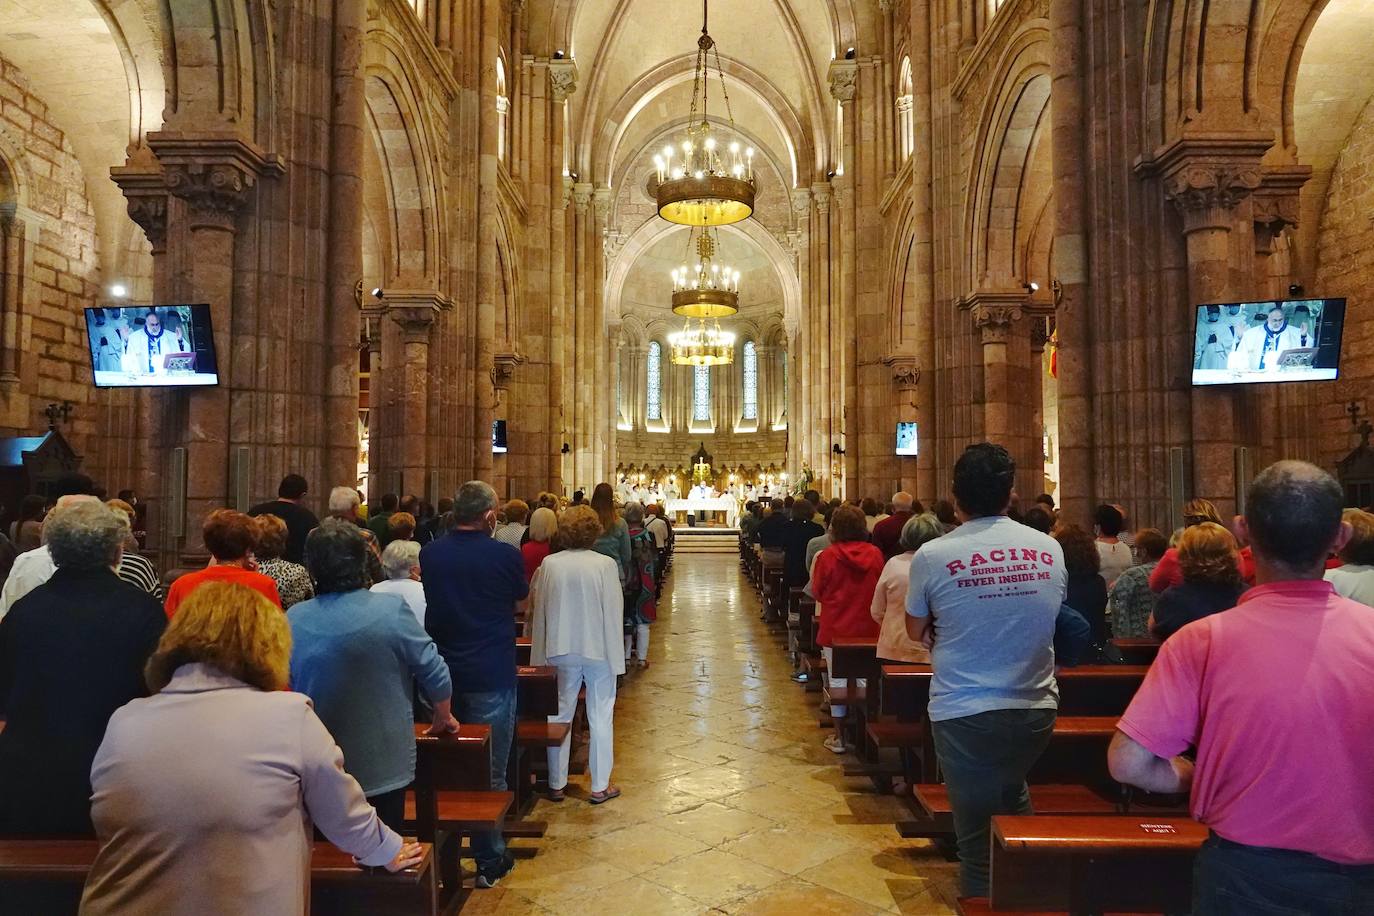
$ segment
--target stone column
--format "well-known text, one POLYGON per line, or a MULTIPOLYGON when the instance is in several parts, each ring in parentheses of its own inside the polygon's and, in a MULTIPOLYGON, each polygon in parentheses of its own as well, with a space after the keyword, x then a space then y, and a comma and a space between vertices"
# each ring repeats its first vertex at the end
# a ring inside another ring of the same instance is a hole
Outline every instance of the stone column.
POLYGON ((811 412, 806 416, 810 426, 812 468, 817 476, 818 489, 827 490, 830 486, 832 447, 832 401, 830 396, 831 362, 830 329, 832 325, 831 215, 831 187, 828 183, 812 186, 815 226, 812 236, 815 242, 812 309, 813 317, 806 345, 811 358, 806 386, 811 395, 811 412))
POLYGON ((1013 332, 1013 324, 1021 319, 1025 303, 1025 292, 980 291, 966 298, 960 305, 967 310, 981 337, 984 385, 983 434, 988 441, 1003 444, 1018 460, 1022 437, 1014 427, 1012 414, 1016 400, 1011 389, 1011 371, 1008 348, 1013 332))
POLYGON ((1060 291, 1057 328, 1058 351, 1059 500, 1064 520, 1087 525, 1096 497, 1094 466, 1094 431, 1091 382, 1092 313, 1089 299, 1084 177, 1084 127, 1083 0, 1050 0, 1052 103, 1051 109, 1053 194, 1055 229, 1051 266, 1060 291))
MULTIPOLYGON (((900 471, 899 485, 903 489, 914 494, 922 503, 934 499, 933 492, 928 493, 920 491, 920 457, 931 450, 930 444, 921 440, 930 433, 927 424, 921 422, 921 408, 925 406, 927 419, 931 413, 928 406, 920 403, 920 385, 922 374, 920 363, 916 357, 907 355, 893 355, 884 358, 883 362, 891 371, 891 375, 898 402, 897 421, 902 422, 918 422, 918 455, 914 457, 902 457, 898 459, 900 471)), ((885 499, 886 494, 873 494, 885 499)))
POLYGON ((186 202, 186 222, 168 242, 184 247, 187 257, 177 263, 187 271, 184 287, 193 302, 209 303, 212 316, 220 385, 212 389, 170 394, 180 416, 181 442, 188 450, 183 553, 198 558, 203 548, 201 525, 206 514, 229 503, 230 446, 235 437, 231 421, 232 393, 237 387, 251 387, 254 366, 239 362, 231 345, 237 216, 248 201, 260 173, 278 173, 281 167, 245 141, 199 138, 171 132, 150 133, 149 143, 163 165, 168 192, 186 202))
POLYGON ((328 480, 310 483, 327 494, 326 487, 354 484, 357 472, 358 444, 356 435, 358 390, 356 349, 359 329, 355 288, 362 276, 363 161, 368 142, 365 135, 366 107, 363 68, 363 46, 367 15, 367 0, 339 0, 335 3, 332 72, 332 105, 329 142, 329 209, 327 226, 328 262, 328 298, 326 360, 331 372, 325 381, 325 446, 322 469, 328 480))
POLYGON ((831 96, 839 102, 843 129, 837 171, 842 166, 843 174, 837 177, 836 198, 839 220, 839 244, 832 249, 831 272, 839 277, 838 296, 832 299, 833 332, 829 337, 834 351, 833 364, 834 375, 829 386, 832 404, 832 443, 839 442, 846 452, 836 466, 841 475, 840 495, 847 495, 849 488, 858 485, 856 470, 861 444, 858 435, 851 435, 857 428, 857 257, 858 237, 856 223, 857 200, 856 175, 859 169, 857 135, 857 107, 854 103, 857 87, 858 68, 855 60, 838 60, 831 63, 828 76, 831 96))
POLYGON ((499 172, 497 95, 495 69, 500 50, 502 4, 484 1, 480 6, 480 59, 477 70, 480 75, 478 221, 480 229, 478 240, 477 297, 475 312, 476 349, 473 369, 474 399, 474 477, 489 481, 493 468, 490 434, 494 417, 495 397, 491 376, 496 346, 495 325, 497 279, 498 179, 499 172))
POLYGON ((908 322, 907 329, 914 332, 916 365, 933 371, 917 372, 917 387, 914 396, 926 419, 919 433, 925 441, 916 460, 916 478, 910 483, 919 499, 928 503, 938 496, 935 469, 935 432, 934 377, 935 355, 932 173, 934 140, 932 132, 931 75, 932 68, 930 0, 911 0, 908 41, 913 76, 912 127, 915 137, 921 138, 912 151, 911 203, 914 225, 914 240, 911 268, 914 274, 914 300, 911 304, 913 322, 908 322))
POLYGON ((613 195, 609 187, 597 187, 593 193, 593 235, 588 244, 587 256, 590 260, 588 296, 592 304, 592 330, 594 350, 599 370, 588 379, 596 408, 593 418, 594 476, 598 482, 610 480, 614 465, 612 458, 615 437, 614 378, 606 381, 604 368, 611 365, 612 342, 619 332, 619 326, 611 327, 607 321, 604 293, 604 241, 613 195))
POLYGON ((593 379, 597 374, 597 356, 592 296, 591 255, 594 219, 591 212, 592 184, 584 182, 573 184, 573 273, 574 282, 573 349, 570 360, 574 368, 574 399, 572 405, 573 426, 574 486, 588 488, 595 486, 593 429, 595 413, 593 379))
POLYGON ((369 379, 368 402, 369 411, 368 438, 369 445, 367 493, 369 500, 380 496, 384 489, 383 478, 387 465, 385 456, 389 434, 386 429, 389 417, 384 400, 385 383, 384 378, 382 327, 386 309, 382 302, 361 308, 361 315, 364 327, 364 345, 367 351, 369 379))
POLYGON ((397 494, 426 494, 429 464, 427 450, 429 435, 428 414, 429 392, 429 355, 431 331, 440 312, 452 304, 436 292, 421 290, 388 290, 386 315, 400 330, 404 358, 400 371, 391 377, 401 396, 399 415, 403 445, 397 456, 400 479, 397 485, 397 494))
MULTIPOLYGON (((1259 151, 1231 150, 1239 155, 1225 155, 1208 141, 1201 150, 1190 144, 1180 144, 1155 161, 1164 175, 1164 193, 1181 214, 1187 249, 1189 282, 1189 311, 1198 304, 1231 301, 1236 291, 1232 282, 1231 232, 1238 217, 1237 206, 1260 184, 1259 151)), ((1210 499, 1225 518, 1235 507, 1235 448, 1240 442, 1237 434, 1236 393, 1226 389, 1194 388, 1191 393, 1193 495, 1210 499)), ((1191 346, 1191 340, 1179 342, 1191 346)))
POLYGON ((551 208, 549 243, 550 353, 549 385, 550 399, 549 410, 550 454, 554 457, 550 485, 555 492, 571 495, 568 477, 572 470, 568 457, 562 454, 562 444, 571 440, 570 420, 571 392, 566 382, 570 373, 566 271, 565 215, 570 195, 567 178, 563 170, 565 136, 564 117, 568 97, 576 90, 577 68, 573 60, 553 60, 548 63, 549 86, 552 102, 549 127, 550 147, 549 189, 551 208))

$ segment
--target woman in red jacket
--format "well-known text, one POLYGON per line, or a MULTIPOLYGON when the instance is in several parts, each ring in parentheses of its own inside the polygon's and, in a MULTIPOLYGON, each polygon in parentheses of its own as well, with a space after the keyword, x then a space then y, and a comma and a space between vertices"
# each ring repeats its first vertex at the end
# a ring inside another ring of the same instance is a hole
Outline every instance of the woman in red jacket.
MULTIPOLYGON (((819 623, 818 641, 829 665, 832 661, 830 648, 837 637, 878 637, 880 627, 872 618, 870 608, 877 583, 885 562, 882 552, 869 542, 865 516, 859 507, 843 506, 834 511, 829 528, 831 544, 818 554, 813 564, 811 586, 818 605, 819 623)), ((837 754, 845 752, 844 721, 848 710, 845 705, 832 704, 831 711, 835 734, 825 739, 826 748, 837 754)), ((830 678, 829 685, 831 689, 848 687, 846 679, 830 678)))

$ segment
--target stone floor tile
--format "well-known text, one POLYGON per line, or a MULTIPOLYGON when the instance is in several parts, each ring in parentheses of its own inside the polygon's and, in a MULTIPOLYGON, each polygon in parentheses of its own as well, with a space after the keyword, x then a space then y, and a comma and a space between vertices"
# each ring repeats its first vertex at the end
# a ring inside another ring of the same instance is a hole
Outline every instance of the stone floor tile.
POLYGON ((687 896, 706 907, 720 907, 773 885, 785 877, 783 873, 715 849, 709 849, 646 872, 642 877, 676 893, 687 896))

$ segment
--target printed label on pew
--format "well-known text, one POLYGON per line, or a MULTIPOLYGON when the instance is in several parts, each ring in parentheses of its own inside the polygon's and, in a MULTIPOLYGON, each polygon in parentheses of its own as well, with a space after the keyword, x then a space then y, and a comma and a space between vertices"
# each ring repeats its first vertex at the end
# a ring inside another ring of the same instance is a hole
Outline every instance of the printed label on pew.
POLYGON ((1142 823, 1139 825, 1143 831, 1150 834, 1176 834, 1177 830, 1174 825, 1166 824, 1142 823))

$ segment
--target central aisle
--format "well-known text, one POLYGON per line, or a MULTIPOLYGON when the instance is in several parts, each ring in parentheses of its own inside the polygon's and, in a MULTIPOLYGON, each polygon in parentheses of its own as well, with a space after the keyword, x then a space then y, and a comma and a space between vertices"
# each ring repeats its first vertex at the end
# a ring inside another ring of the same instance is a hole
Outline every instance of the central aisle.
POLYGON ((660 913, 859 914, 869 913, 952 914, 955 867, 917 841, 900 840, 892 825, 906 810, 894 797, 877 795, 868 780, 844 778, 840 759, 823 748, 814 710, 818 694, 807 694, 790 680, 791 670, 778 639, 758 619, 758 600, 744 581, 735 555, 678 554, 652 634, 650 670, 629 672, 617 699, 614 781, 624 796, 597 808, 586 803, 586 775, 574 776, 563 804, 540 801, 533 817, 550 821, 549 836, 527 845, 537 850, 494 890, 475 892, 464 913, 653 914, 660 913))

